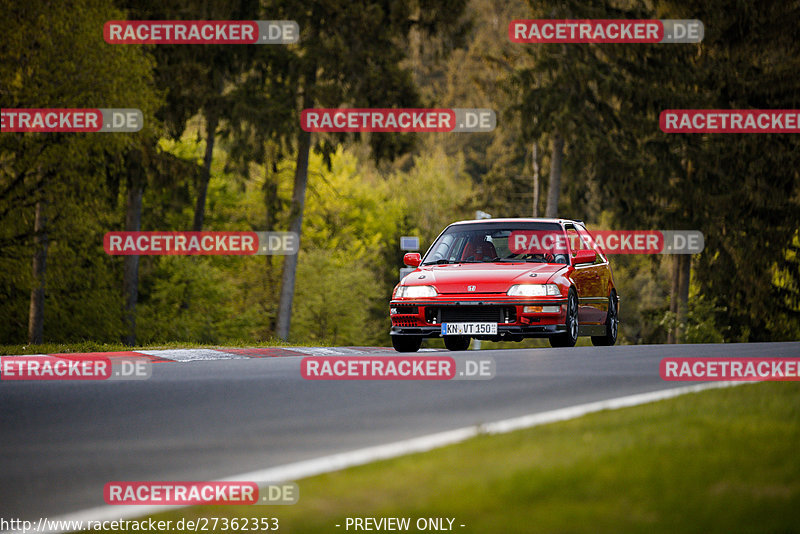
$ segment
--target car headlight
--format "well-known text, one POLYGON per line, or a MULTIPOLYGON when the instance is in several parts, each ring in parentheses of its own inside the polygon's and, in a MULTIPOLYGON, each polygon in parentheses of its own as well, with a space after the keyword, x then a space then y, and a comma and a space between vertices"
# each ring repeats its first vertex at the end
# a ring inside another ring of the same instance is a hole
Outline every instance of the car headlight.
POLYGON ((400 286, 396 294, 396 298, 421 298, 434 297, 438 294, 433 286, 400 286))
POLYGON ((518 284, 512 286, 507 292, 507 296, 519 296, 523 297, 544 296, 560 296, 561 294, 559 287, 555 284, 518 284))

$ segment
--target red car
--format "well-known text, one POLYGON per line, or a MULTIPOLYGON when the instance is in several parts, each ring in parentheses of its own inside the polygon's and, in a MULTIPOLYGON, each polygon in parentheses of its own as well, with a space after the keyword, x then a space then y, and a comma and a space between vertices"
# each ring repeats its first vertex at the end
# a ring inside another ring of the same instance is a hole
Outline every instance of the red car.
POLYGON ((398 352, 415 352, 420 348, 423 338, 442 337, 448 350, 467 350, 471 339, 518 341, 530 337, 548 337, 553 347, 573 347, 579 336, 591 336, 593 345, 613 345, 617 339, 619 302, 608 260, 602 250, 594 243, 582 222, 563 219, 494 219, 462 221, 451 224, 441 233, 423 258, 417 252, 404 255, 404 264, 417 268, 402 279, 393 292, 390 304, 392 344, 398 352))

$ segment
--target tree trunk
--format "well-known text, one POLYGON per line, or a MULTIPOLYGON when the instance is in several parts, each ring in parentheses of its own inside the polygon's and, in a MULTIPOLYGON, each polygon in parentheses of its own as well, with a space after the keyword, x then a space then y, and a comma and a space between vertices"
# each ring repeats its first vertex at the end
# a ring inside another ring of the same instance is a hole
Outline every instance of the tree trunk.
POLYGON ((688 315, 688 304, 691 268, 691 255, 686 254, 678 255, 680 266, 677 311, 677 317, 675 337, 677 343, 685 343, 686 326, 688 315))
MULTIPOLYGON (((670 304, 669 311, 672 318, 677 318, 679 297, 680 277, 680 255, 672 255, 672 276, 670 292, 670 304)), ((668 334, 667 343, 672 344, 676 343, 677 322, 668 329, 668 334)))
MULTIPOLYGON (((136 306, 138 299, 138 281, 139 255, 124 256, 123 288, 124 298, 123 320, 125 324, 126 332, 123 339, 123 343, 128 346, 136 345, 136 306)), ((135 154, 131 153, 127 159, 128 171, 125 231, 141 231, 142 200, 144 183, 143 172, 140 159, 141 154, 134 149, 135 154)))
MULTIPOLYGON (((277 226, 277 219, 280 208, 278 197, 278 177, 277 154, 272 154, 271 161, 265 161, 264 201, 266 210, 265 225, 265 231, 274 231, 277 226)), ((277 314, 274 304, 278 295, 276 289, 278 285, 275 256, 271 255, 265 255, 265 282, 267 290, 267 300, 264 307, 270 314, 272 319, 268 327, 269 333, 275 333, 277 314)))
MULTIPOLYGON (((677 272, 673 272, 673 287, 677 288, 674 294, 676 320, 674 338, 674 343, 685 343, 686 330, 688 315, 688 303, 690 283, 691 267, 691 255, 686 254, 676 255, 675 268, 677 272)), ((686 183, 693 184, 693 165, 691 159, 687 157, 685 161, 686 169, 686 183)), ((690 209, 691 205, 684 205, 684 210, 681 216, 682 224, 688 224, 692 219, 690 209)), ((686 151, 689 147, 684 147, 686 151)))
POLYGON ((545 216, 548 218, 557 218, 562 169, 563 148, 564 142, 560 133, 557 131, 553 133, 552 146, 551 171, 550 169, 548 196, 545 216))
POLYGON ((48 238, 46 226, 47 221, 45 212, 46 204, 45 200, 40 199, 35 206, 34 239, 34 253, 32 263, 32 273, 34 286, 31 292, 28 331, 28 343, 33 344, 41 344, 43 340, 43 324, 44 318, 46 261, 48 245, 48 238))
POLYGON ((278 198, 278 170, 277 161, 273 160, 265 165, 265 174, 264 197, 266 212, 265 221, 266 225, 265 231, 273 231, 277 225, 277 219, 280 209, 278 198))
POLYGON ((532 211, 533 217, 538 217, 539 199, 540 189, 539 185, 540 175, 540 171, 538 159, 538 141, 534 141, 532 147, 532 158, 533 180, 533 209, 532 211))
MULTIPOLYGON (((310 145, 310 132, 301 131, 298 140, 298 148, 291 218, 289 231, 297 233, 298 238, 298 248, 299 248, 307 183, 310 145)), ((276 334, 279 339, 288 340, 289 336, 298 256, 300 254, 286 255, 283 268, 276 334)))
POLYGON ((204 220, 207 193, 210 176, 218 119, 215 112, 210 112, 206 119, 206 146, 203 163, 203 168, 198 189, 198 196, 194 216, 193 231, 202 231, 204 220))

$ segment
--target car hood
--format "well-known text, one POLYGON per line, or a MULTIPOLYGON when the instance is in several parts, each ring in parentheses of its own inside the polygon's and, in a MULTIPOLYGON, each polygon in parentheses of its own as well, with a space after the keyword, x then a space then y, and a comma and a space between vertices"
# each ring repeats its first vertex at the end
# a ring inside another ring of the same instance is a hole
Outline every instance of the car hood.
POLYGON ((440 294, 467 293, 505 293, 511 285, 521 283, 545 283, 557 272, 568 266, 560 264, 514 263, 481 263, 479 264, 455 264, 424 266, 406 276, 403 281, 403 285, 433 285, 440 294), (475 286, 474 290, 470 291, 468 286, 475 286))

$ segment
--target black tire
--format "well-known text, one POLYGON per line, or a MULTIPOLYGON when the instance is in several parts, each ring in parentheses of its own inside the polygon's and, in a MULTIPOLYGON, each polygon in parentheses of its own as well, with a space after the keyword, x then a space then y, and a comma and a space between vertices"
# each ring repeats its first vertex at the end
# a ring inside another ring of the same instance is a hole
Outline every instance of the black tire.
POLYGON ((392 345, 397 352, 417 352, 421 346, 422 341, 422 337, 418 336, 400 335, 392 335, 392 345))
POLYGON ((609 297, 609 304, 606 323, 606 333, 602 336, 592 336, 591 340, 594 346, 612 346, 616 343, 618 331, 618 322, 619 324, 617 297, 615 291, 613 291, 609 297))
POLYGON ((464 351, 468 349, 471 341, 471 338, 468 336, 444 336, 444 343, 447 349, 451 351, 464 351))
POLYGON ((578 319, 578 302, 577 295, 573 288, 569 290, 565 326, 566 324, 567 331, 563 333, 550 336, 549 340, 552 347, 573 347, 577 343, 579 326, 578 319))

